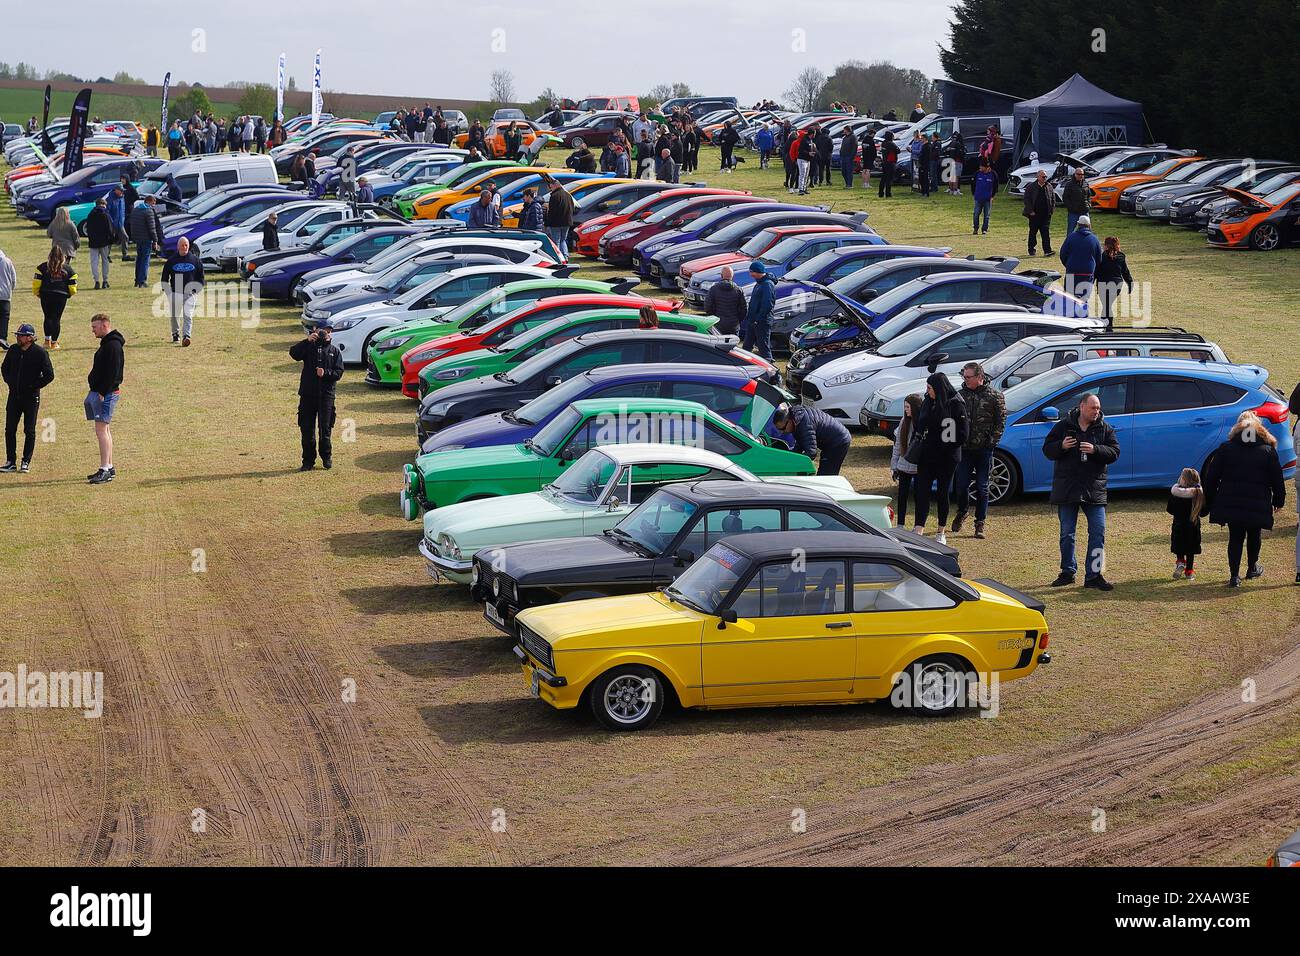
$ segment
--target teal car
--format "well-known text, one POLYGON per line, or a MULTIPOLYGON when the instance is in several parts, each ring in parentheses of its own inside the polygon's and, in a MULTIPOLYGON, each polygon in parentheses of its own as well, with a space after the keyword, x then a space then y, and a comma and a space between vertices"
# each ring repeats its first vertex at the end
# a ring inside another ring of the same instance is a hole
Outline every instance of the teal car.
POLYGON ((404 486, 398 502, 406 520, 415 520, 420 512, 472 500, 538 491, 553 482, 574 462, 592 448, 604 445, 655 442, 700 447, 719 454, 758 476, 814 474, 815 469, 809 457, 792 451, 782 441, 742 428, 696 402, 654 398, 604 398, 574 402, 535 435, 519 444, 454 449, 426 453, 404 467, 404 486))
MULTIPOLYGON (((72 204, 65 207, 68 211, 71 222, 78 228, 78 232, 84 236, 84 223, 97 203, 93 202, 72 204)), ((132 182, 132 186, 138 190, 142 182, 132 182)))
POLYGON ((637 284, 635 280, 612 282, 565 277, 522 280, 491 288, 465 303, 435 317, 418 319, 388 329, 382 338, 376 337, 367 351, 367 384, 383 387, 399 387, 402 383, 402 357, 408 351, 428 342, 458 333, 466 333, 518 309, 550 296, 585 292, 603 294, 624 294, 637 284))
MULTIPOLYGON (((452 355, 432 361, 420 371, 420 398, 456 381, 508 372, 522 363, 552 346, 589 332, 638 327, 640 319, 638 310, 630 307, 592 309, 558 316, 494 344, 489 337, 483 348, 452 355)), ((681 329, 707 335, 716 323, 716 317, 673 313, 659 313, 660 328, 681 329)), ((517 322, 526 323, 528 318, 519 318, 517 322)))
POLYGON ((614 444, 591 449, 541 491, 477 501, 467 501, 427 512, 424 517, 424 532, 419 548, 431 576, 469 585, 474 554, 515 543, 593 535, 606 532, 660 487, 671 482, 719 479, 786 483, 818 490, 872 526, 886 531, 891 527, 888 496, 858 494, 842 476, 779 476, 760 479, 727 457, 699 448, 680 445, 650 444, 614 444))

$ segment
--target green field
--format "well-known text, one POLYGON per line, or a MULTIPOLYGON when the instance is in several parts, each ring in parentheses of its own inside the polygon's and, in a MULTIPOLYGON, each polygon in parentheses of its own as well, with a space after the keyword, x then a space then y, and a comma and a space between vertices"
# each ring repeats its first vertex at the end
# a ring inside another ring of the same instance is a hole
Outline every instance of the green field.
MULTIPOLYGON (((120 119, 135 120, 147 125, 160 119, 161 98, 120 95, 96 90, 91 96, 91 115, 106 119, 120 119)), ((25 124, 31 116, 36 116, 39 123, 43 109, 43 89, 22 89, 0 88, 0 117, 6 122, 25 124)), ((75 92, 54 91, 51 96, 50 117, 69 115, 76 96, 75 92)), ((235 101, 213 101, 214 110, 219 115, 234 113, 235 101)), ((184 90, 173 89, 170 95, 173 99, 184 90)))
MULTIPOLYGON (((1295 829, 1300 723, 1295 680, 1259 698, 1261 710, 1202 725, 1161 723, 1213 691, 1237 698, 1243 679, 1269 689, 1275 656, 1295 647, 1300 588, 1291 586, 1295 507, 1289 500, 1264 548, 1265 578, 1227 590, 1224 531, 1208 525, 1196 582, 1173 582, 1163 493, 1117 493, 1108 512, 1108 572, 1114 593, 1045 588, 1056 572, 1057 524, 1044 496, 1025 497, 991 512, 988 540, 953 536, 969 575, 995 577, 1046 600, 1055 663, 1003 689, 1000 719, 915 720, 873 706, 669 714, 649 733, 611 738, 584 716, 556 714, 529 698, 514 659, 461 588, 431 582, 416 551, 420 527, 397 517, 402 465, 414 456, 413 402, 369 387, 350 369, 339 388, 334 470, 298 474, 297 367, 286 351, 302 334, 295 309, 267 306, 257 318, 199 316, 193 348, 174 347, 152 293, 131 289, 130 265, 115 264, 111 291, 93 291, 87 271, 68 310, 32 474, 0 476, 0 565, 9 571, 0 668, 104 670, 107 706, 100 721, 53 711, 1 711, 0 863, 351 864, 710 861, 770 839, 801 853, 789 830, 791 807, 808 808, 811 827, 860 826, 884 842, 913 826, 894 802, 929 788, 958 795, 980 785, 997 813, 961 829, 970 800, 931 811, 953 828, 940 846, 916 829, 916 859, 1042 864, 1066 862, 1250 863, 1295 829), (118 480, 100 488, 85 485, 97 455, 81 406, 93 348, 87 318, 107 310, 127 337, 127 374, 115 429, 118 480), (1069 757, 1110 746, 1127 754, 1122 770, 1069 757), (1112 811, 1107 834, 1089 829, 1094 807, 1112 811), (191 828, 193 809, 205 809, 207 829, 191 828)), ((1136 279, 1151 285, 1154 324, 1187 326, 1221 343, 1235 361, 1263 363, 1286 393, 1300 376, 1293 326, 1300 311, 1300 249, 1270 255, 1210 250, 1198 234, 1104 214, 1096 231, 1120 236, 1136 279)), ((839 209, 862 209, 890 241, 951 245, 958 254, 1022 255, 1024 222, 1013 199, 996 198, 991 235, 970 236, 970 200, 897 191, 891 201, 838 181, 809 197, 839 209)), ((0 245, 19 267, 12 322, 42 322, 34 297, 22 287, 49 242, 0 209, 0 245)), ((887 442, 858 435, 844 472, 861 491, 890 493, 887 442)), ((786 198, 779 169, 717 174, 715 151, 705 149, 697 179, 786 198)), ((854 860, 876 860, 869 838, 854 860)), ((584 265, 582 276, 622 271, 584 265)))

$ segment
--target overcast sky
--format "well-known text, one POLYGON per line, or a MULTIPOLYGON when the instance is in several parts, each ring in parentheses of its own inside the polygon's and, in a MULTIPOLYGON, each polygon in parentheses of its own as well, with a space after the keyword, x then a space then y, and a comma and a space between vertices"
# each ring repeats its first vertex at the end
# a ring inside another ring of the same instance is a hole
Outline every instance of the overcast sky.
POLYGON ((684 81, 699 93, 739 96, 742 101, 781 96, 801 69, 811 64, 829 74, 844 59, 885 60, 941 76, 936 47, 947 40, 952 0, 595 0, 457 0, 209 0, 200 4, 171 0, 64 0, 53 17, 47 5, 14 1, 5 12, 0 59, 92 77, 124 70, 157 85, 169 69, 175 78, 219 86, 238 79, 274 83, 277 56, 283 51, 300 90, 310 88, 312 55, 322 48, 322 82, 326 90, 437 98, 487 99, 491 72, 502 68, 512 71, 518 100, 531 100, 547 85, 573 99, 595 94, 642 94, 658 83, 684 81))

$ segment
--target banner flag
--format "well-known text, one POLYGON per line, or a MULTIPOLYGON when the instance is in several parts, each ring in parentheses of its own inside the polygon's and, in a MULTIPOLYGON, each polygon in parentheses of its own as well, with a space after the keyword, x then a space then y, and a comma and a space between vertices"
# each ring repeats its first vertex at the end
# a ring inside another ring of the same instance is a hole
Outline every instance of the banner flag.
POLYGON ((286 57, 284 53, 280 53, 278 60, 278 68, 276 94, 276 102, 275 119, 282 122, 284 118, 284 97, 286 73, 286 57))
POLYGON ((312 128, 318 125, 322 107, 321 84, 321 50, 317 49, 315 56, 312 95, 312 128))
POLYGON ((67 139, 65 145, 65 153, 62 176, 65 178, 82 167, 83 159, 83 151, 88 125, 89 105, 92 92, 90 88, 85 88, 78 93, 73 105, 67 139))
POLYGON ((160 137, 165 141, 169 124, 168 101, 171 74, 169 70, 165 75, 162 87, 161 120, 160 131, 160 137))

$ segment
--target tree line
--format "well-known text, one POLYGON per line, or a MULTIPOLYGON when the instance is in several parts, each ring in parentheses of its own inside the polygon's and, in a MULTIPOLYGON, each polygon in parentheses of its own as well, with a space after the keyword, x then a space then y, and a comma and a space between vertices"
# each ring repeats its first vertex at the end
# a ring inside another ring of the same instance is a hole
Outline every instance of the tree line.
POLYGON ((1296 45, 1300 40, 1300 4, 1294 0, 1253 0, 1248 4, 1223 0, 1168 0, 1103 6, 1058 0, 1038 0, 1030 9, 1020 0, 959 0, 954 6, 949 45, 940 49, 940 60, 951 79, 1031 98, 1051 90, 1076 72, 1113 94, 1142 103, 1153 139, 1220 155, 1250 155, 1258 158, 1300 159, 1296 45))

